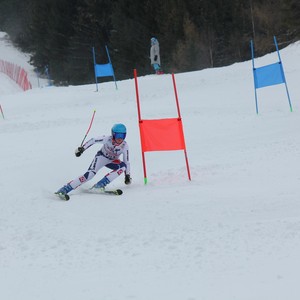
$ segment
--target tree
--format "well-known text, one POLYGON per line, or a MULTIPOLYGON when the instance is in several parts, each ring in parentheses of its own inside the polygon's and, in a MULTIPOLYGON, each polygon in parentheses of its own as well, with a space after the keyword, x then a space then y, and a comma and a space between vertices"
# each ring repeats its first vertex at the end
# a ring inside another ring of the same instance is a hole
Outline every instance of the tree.
POLYGON ((109 48, 117 79, 132 78, 132 69, 137 68, 140 75, 152 73, 149 57, 150 40, 154 35, 160 42, 162 66, 165 72, 180 72, 227 65, 250 57, 249 40, 254 38, 256 54, 260 55, 274 50, 273 35, 277 36, 282 47, 300 38, 300 2, 296 0, 143 0, 132 0, 26 0, 0 0, 0 29, 8 32, 10 36, 22 49, 31 52, 31 63, 42 73, 49 66, 50 73, 55 82, 61 84, 77 84, 93 82, 94 78, 91 48, 96 47, 97 63, 107 63, 105 44, 109 48))

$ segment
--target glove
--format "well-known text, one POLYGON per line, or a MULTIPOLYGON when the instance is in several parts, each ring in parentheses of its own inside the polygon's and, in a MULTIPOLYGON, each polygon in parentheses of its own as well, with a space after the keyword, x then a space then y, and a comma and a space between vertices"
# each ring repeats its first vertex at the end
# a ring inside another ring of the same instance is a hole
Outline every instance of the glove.
POLYGON ((157 61, 158 56, 156 54, 154 57, 154 61, 157 61))
POLYGON ((81 155, 84 151, 85 149, 83 147, 79 147, 75 150, 75 154, 77 158, 78 157, 81 156, 81 155))
POLYGON ((131 183, 132 180, 129 174, 126 174, 125 177, 125 181, 124 181, 126 185, 132 184, 131 183))

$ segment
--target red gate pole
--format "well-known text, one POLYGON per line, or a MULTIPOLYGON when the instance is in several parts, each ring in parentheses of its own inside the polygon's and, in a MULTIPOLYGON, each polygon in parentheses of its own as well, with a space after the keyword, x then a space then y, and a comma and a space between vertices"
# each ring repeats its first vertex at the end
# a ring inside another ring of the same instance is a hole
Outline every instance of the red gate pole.
MULTIPOLYGON (((138 113, 138 119, 140 125, 143 121, 141 119, 141 115, 140 104, 138 88, 137 71, 138 70, 134 69, 134 77, 135 81, 136 97, 138 113)), ((141 138, 141 142, 142 160, 143 164, 144 178, 144 184, 147 184, 146 164, 145 159, 145 154, 144 154, 142 142, 142 138, 141 138)), ((139 128, 140 130, 142 129, 140 128, 139 128)), ((141 136, 141 134, 139 135, 141 136)))
MULTIPOLYGON (((181 122, 181 116, 179 104, 177 91, 175 79, 174 73, 172 73, 172 77, 174 90, 176 102, 178 114, 178 118, 181 122)), ((184 144, 184 152, 186 164, 187 171, 189 180, 191 181, 191 177, 189 165, 187 154, 185 143, 184 144)))

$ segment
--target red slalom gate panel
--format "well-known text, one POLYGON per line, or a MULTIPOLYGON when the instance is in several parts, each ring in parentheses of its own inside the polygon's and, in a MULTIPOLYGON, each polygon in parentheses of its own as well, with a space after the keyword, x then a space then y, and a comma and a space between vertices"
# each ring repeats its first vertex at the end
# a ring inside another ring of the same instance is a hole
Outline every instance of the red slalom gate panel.
POLYGON ((139 124, 140 126, 140 132, 141 138, 142 148, 144 152, 151 151, 157 151, 180 150, 185 150, 185 144, 182 123, 181 119, 177 118, 172 118, 170 119, 146 120, 141 120, 139 124))

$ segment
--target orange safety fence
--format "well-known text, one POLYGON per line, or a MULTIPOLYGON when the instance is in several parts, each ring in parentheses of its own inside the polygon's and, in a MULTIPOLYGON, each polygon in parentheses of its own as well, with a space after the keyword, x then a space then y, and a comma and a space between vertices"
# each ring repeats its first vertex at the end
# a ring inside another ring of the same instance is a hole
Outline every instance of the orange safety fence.
POLYGON ((28 78, 28 75, 26 71, 21 67, 12 63, 5 61, 0 59, 0 71, 8 76, 13 80, 25 91, 33 88, 28 78))

